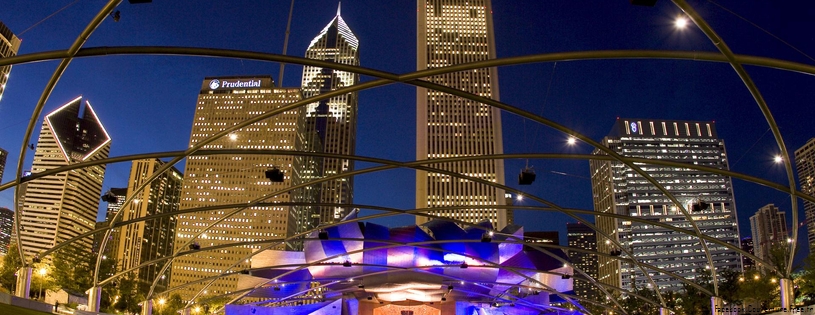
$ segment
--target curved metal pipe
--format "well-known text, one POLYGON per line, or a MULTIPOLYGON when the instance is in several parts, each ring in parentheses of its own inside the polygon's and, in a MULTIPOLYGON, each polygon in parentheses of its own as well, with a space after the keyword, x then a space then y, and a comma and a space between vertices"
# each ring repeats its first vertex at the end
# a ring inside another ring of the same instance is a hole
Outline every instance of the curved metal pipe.
MULTIPOLYGON (((57 83, 77 52, 99 25, 122 0, 110 0, 97 14, 89 23, 72 44, 65 52, 65 55, 46 84, 33 112, 25 133, 23 139, 22 145, 18 161, 16 177, 16 184, 20 185, 23 169, 23 164, 25 160, 27 146, 30 141, 31 135, 46 102, 57 83)), ((15 224, 14 230, 16 237, 15 239, 23 266, 27 266, 24 250, 22 243, 20 231, 20 224, 15 224)), ((20 197, 20 193, 19 189, 15 189, 13 204, 15 211, 15 222, 22 222, 19 203, 20 197)))
MULTIPOLYGON (((750 76, 724 41, 707 23, 694 9, 683 0, 673 0, 677 7, 684 11, 690 18, 705 34, 727 59, 730 64, 747 88, 755 100, 766 120, 772 132, 778 147, 781 152, 790 189, 792 220, 792 238, 793 242, 790 242, 789 258, 782 276, 789 277, 793 263, 798 231, 798 215, 797 198, 793 197, 796 186, 789 153, 777 124, 767 104, 762 95, 750 76)), ((715 272, 713 272, 714 289, 717 289, 715 272)))

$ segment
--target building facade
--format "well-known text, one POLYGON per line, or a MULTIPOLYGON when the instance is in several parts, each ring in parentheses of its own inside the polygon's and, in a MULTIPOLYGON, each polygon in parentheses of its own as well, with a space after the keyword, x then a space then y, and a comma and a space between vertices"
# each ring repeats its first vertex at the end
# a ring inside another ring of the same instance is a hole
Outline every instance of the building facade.
MULTIPOLYGON (((136 193, 135 189, 141 185, 159 169, 165 163, 157 159, 133 160, 126 195, 137 194, 131 203, 118 211, 124 211, 121 216, 121 222, 149 216, 172 213, 179 210, 181 190, 183 182, 183 175, 177 169, 173 168, 162 173, 140 192, 136 193)), ((145 262, 173 255, 174 244, 176 229, 176 218, 172 216, 167 216, 122 226, 117 236, 118 245, 114 256, 119 264, 118 270, 125 270, 136 267, 145 262)), ((156 278, 161 277, 157 287, 166 288, 170 279, 165 275, 159 275, 160 265, 154 264, 134 270, 135 278, 146 283, 152 283, 156 278)))
MULTIPOLYGON (((597 256, 583 251, 597 251, 597 241, 596 232, 586 225, 579 223, 567 223, 567 229, 568 247, 576 249, 581 251, 568 250, 568 256, 571 263, 582 270, 592 278, 597 279, 597 256)), ((594 285, 582 276, 576 273, 574 283, 574 291, 577 296, 588 299, 596 299, 598 292, 594 285)))
MULTIPOLYGON (((96 229, 109 227, 109 223, 123 205, 127 195, 127 188, 109 188, 111 189, 104 194, 109 194, 116 198, 115 202, 108 201, 104 221, 96 222, 96 229)), ((113 257, 110 253, 114 253, 118 252, 118 236, 121 228, 114 228, 109 235, 105 250, 105 255, 113 257)), ((94 236, 93 252, 98 253, 103 239, 106 233, 96 233, 94 236)))
MULTIPOLYGON (((741 249, 746 252, 755 255, 753 239, 750 237, 745 237, 741 239, 741 249)), ((746 272, 746 270, 750 270, 755 268, 755 261, 749 257, 742 255, 742 262, 743 268, 746 272)))
POLYGON ((12 238, 11 238, 14 220, 14 212, 9 209, 4 207, 0 207, 0 256, 5 256, 8 252, 9 248, 12 238))
MULTIPOLYGON (((297 150, 349 155, 353 155, 355 151, 357 118, 358 92, 353 92, 308 104, 300 114, 298 125, 301 129, 296 142, 297 150)), ((311 42, 305 53, 306 58, 357 66, 359 62, 359 41, 342 18, 338 9, 337 14, 311 42)), ((360 83, 358 74, 326 68, 310 66, 304 66, 301 85, 303 97, 307 98, 360 83)), ((293 235, 313 229, 321 224, 337 222, 348 214, 351 209, 347 207, 333 207, 306 206, 292 208, 289 233, 293 235)), ((315 162, 306 157, 298 157, 295 163, 298 176, 296 183, 306 182, 310 179, 335 175, 354 170, 354 161, 345 159, 323 158, 315 162)), ((353 177, 348 177, 318 184, 311 193, 316 197, 312 201, 322 203, 351 204, 353 200, 353 177)))
POLYGON ((4 150, 5 149, 0 148, 0 181, 2 181, 3 176, 6 163, 8 154, 8 151, 4 150))
MULTIPOLYGON (((0 21, 0 58, 6 58, 16 56, 22 41, 4 24, 0 21)), ((0 66, 0 99, 2 99, 2 95, 4 94, 11 70, 12 65, 8 65, 4 66, 0 66)), ((0 169, 0 175, 2 175, 2 169, 0 169)))
MULTIPOLYGON (((20 235, 24 252, 27 257, 34 256, 40 252, 94 229, 97 215, 105 169, 105 165, 98 165, 38 178, 27 182, 23 207, 21 215, 20 235)), ((47 115, 44 120, 35 152, 31 173, 38 173, 51 169, 77 163, 107 158, 109 154, 111 139, 89 102, 79 97, 47 115)), ((77 249, 90 253, 92 249, 93 237, 85 237, 74 243, 77 249)))
MULTIPOLYGON (((501 154, 503 149, 500 111, 487 105, 425 88, 417 88, 417 160, 424 160, 467 156, 501 154)), ((490 0, 417 0, 417 70, 435 68, 496 58, 494 35, 490 0)), ((416 208, 429 208, 451 206, 484 206, 505 204, 504 191, 478 183, 459 180, 445 174, 417 171, 416 188, 416 208)), ((486 68, 429 77, 427 81, 465 91, 472 94, 495 100, 499 99, 497 68, 486 68)), ((504 160, 481 160, 475 161, 435 164, 429 166, 478 178, 504 185, 504 160)), ((480 208, 456 210, 428 210, 428 214, 452 218, 471 223, 489 220, 498 230, 509 224, 507 212, 512 210, 480 208)), ((428 221, 426 217, 416 216, 417 225, 428 221)))
MULTIPOLYGON (((631 119, 618 119, 610 135, 604 138, 602 144, 623 156, 685 163, 727 170, 729 166, 723 140, 717 137, 714 122, 631 119)), ((702 233, 738 247, 739 238, 732 182, 729 177, 686 168, 651 165, 639 166, 672 193, 690 214, 702 233)), ((691 224, 679 209, 658 189, 622 163, 608 160, 590 160, 595 212, 612 213, 665 223, 680 228, 692 230, 691 224)), ((704 251, 696 236, 686 234, 648 224, 598 215, 595 220, 598 229, 620 243, 639 260, 673 272, 691 280, 699 275, 699 270, 708 264, 704 251)), ((637 267, 609 256, 599 256, 598 279, 605 283, 626 288, 643 288, 648 286, 647 279, 637 267)), ((720 271, 725 269, 742 270, 740 254, 719 245, 708 243, 715 270, 720 271)), ((681 282, 664 274, 655 274, 651 277, 662 290, 678 290, 682 288, 681 282)), ((620 250, 598 233, 598 251, 608 253, 620 250)), ((593 154, 602 154, 598 149, 593 154)))
POLYGON ((786 223, 785 212, 781 212, 774 204, 769 204, 760 208, 754 215, 750 217, 750 222, 755 255, 759 258, 766 261, 770 260, 771 252, 772 248, 778 246, 786 246, 788 237, 786 223))
MULTIPOLYGON (((229 205, 235 205, 229 208, 178 215, 175 245, 175 251, 188 251, 186 243, 191 240, 202 248, 224 244, 286 238, 289 210, 288 206, 258 206, 247 209, 219 223, 193 240, 195 236, 230 212, 276 191, 291 186, 292 156, 247 153, 192 156, 187 159, 184 182, 181 193, 181 209, 229 205), (284 182, 272 182, 264 176, 264 172, 273 166, 285 174, 284 182)), ((193 146, 233 125, 302 99, 299 88, 276 88, 270 76, 257 77, 222 77, 205 79, 198 97, 189 145, 193 146)), ((293 150, 296 137, 298 110, 290 110, 243 128, 204 146, 204 150, 242 149, 247 150, 293 150)), ((172 264, 171 287, 218 275, 234 263, 241 262, 233 270, 247 268, 250 263, 244 262, 252 252, 266 246, 259 244, 247 245, 216 251, 204 251, 177 258, 172 264)), ((223 294, 235 291, 236 277, 224 277, 215 282, 208 289, 209 294, 223 294)), ((197 282, 178 291, 185 300, 190 298, 206 284, 197 282)), ((279 194, 264 200, 269 203, 290 202, 290 194, 279 194)), ((283 246, 272 246, 279 249, 283 246)))
MULTIPOLYGON (((799 180, 799 184, 801 191, 811 196, 815 196, 815 138, 812 138, 804 145, 795 151, 795 162, 799 180)), ((807 235, 810 252, 810 254, 815 253, 815 203, 804 201, 805 216, 805 220, 807 228, 807 235)))

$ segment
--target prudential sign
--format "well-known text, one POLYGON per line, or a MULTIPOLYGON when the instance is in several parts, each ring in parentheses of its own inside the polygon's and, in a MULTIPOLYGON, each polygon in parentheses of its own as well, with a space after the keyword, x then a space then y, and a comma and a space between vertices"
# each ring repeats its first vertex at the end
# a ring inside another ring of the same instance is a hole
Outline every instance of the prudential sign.
POLYGON ((262 87, 262 79, 213 79, 209 81, 208 85, 209 89, 214 90, 218 89, 241 88, 258 88, 262 87))

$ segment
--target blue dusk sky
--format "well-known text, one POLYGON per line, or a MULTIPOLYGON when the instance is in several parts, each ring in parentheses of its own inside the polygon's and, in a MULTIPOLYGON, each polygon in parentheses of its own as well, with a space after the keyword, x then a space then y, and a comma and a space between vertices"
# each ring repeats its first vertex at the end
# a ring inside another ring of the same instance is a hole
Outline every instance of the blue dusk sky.
MULTIPOLYGON (((616 117, 715 121, 719 136, 725 140, 732 170, 786 184, 785 171, 773 158, 779 151, 761 111, 730 65, 703 61, 626 59, 618 60, 566 61, 498 68, 501 101, 543 116, 598 141, 610 131, 616 117)), ((269 75, 278 81, 279 64, 223 58, 130 55, 74 59, 45 105, 44 115, 80 95, 90 101, 112 138, 111 156, 186 149, 196 101, 204 76, 269 75)), ((628 1, 493 0, 493 16, 498 57, 592 50, 669 50, 717 52, 715 45, 694 25, 679 31, 672 23, 682 13, 671 1, 659 0, 655 7, 632 6, 628 1)), ((290 1, 177 1, 157 0, 150 4, 120 4, 121 20, 105 19, 84 46, 190 46, 281 53, 290 1)), ((815 3, 802 1, 689 0, 735 53, 776 58, 812 65, 815 58, 815 3)), ((416 1, 348 0, 342 2, 342 16, 359 39, 362 66, 395 73, 406 73, 416 70, 416 1)), ((415 88, 402 83, 360 92, 357 155, 404 161, 415 160, 415 88)), ((105 2, 98 0, 64 0, 44 1, 2 0, 0 20, 23 39, 19 54, 67 49, 105 2)), ((791 153, 815 135, 811 93, 815 90, 814 76, 754 66, 745 66, 773 113, 791 153)), ((14 66, 0 105, 0 146, 10 152, 3 183, 13 179, 26 127, 37 100, 58 62, 46 61, 14 66)), ((530 160, 539 175, 533 186, 517 186, 516 175, 527 161, 506 160, 507 184, 565 207, 592 210, 592 197, 588 161, 530 160)), ((566 146, 566 135, 511 114, 502 114, 505 153, 591 153, 590 145, 566 146)), ((359 176, 355 182, 355 203, 410 209, 414 207, 415 177, 413 170, 401 169, 359 176)), ((337 14, 337 0, 297 0, 295 4, 287 55, 303 56, 309 42, 337 14)), ((734 185, 741 237, 750 235, 749 218, 762 205, 773 203, 789 213, 792 202, 785 193, 735 179, 734 185)), ((550 212, 517 211, 515 219, 529 230, 559 230, 563 244, 568 216, 550 212)), ((125 187, 131 163, 109 164, 103 188, 125 187)), ((288 64, 282 85, 299 88, 302 66, 288 64)), ((413 224, 412 216, 376 221, 391 226, 413 224)), ((12 207, 12 190, 0 191, 0 206, 12 207)), ((35 144, 43 118, 41 114, 31 142, 35 144)), ((25 169, 30 168, 34 151, 26 153, 25 169)), ((801 228, 799 240, 804 245, 806 230, 801 228)), ((357 169, 373 165, 357 162, 357 169)), ((803 207, 799 205, 799 217, 803 220, 803 207)))

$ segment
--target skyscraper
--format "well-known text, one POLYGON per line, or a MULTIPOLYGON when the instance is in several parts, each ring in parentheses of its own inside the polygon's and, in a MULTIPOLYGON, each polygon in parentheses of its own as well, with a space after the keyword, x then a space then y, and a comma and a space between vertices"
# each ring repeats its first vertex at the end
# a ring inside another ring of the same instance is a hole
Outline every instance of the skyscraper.
MULTIPOLYGON (((582 250, 597 251, 597 243, 596 232, 586 225, 579 223, 567 223, 567 229, 568 247, 582 250)), ((597 260, 596 255, 580 251, 573 251, 568 251, 569 261, 593 278, 597 279, 597 260)), ((594 285, 576 274, 575 280, 573 286, 576 295, 582 298, 592 299, 596 297, 598 292, 594 285)))
MULTIPOLYGON (((187 158, 184 182, 181 194, 181 209, 231 204, 243 205, 291 185, 292 157, 254 154, 231 154, 229 155, 194 156, 187 158), (263 175, 272 166, 284 172, 285 178, 283 182, 272 182, 263 175)), ((302 99, 299 88, 275 88, 271 76, 257 77, 222 77, 205 79, 200 91, 194 117, 190 141, 191 146, 235 124, 302 99)), ((204 248, 221 244, 285 238, 289 211, 287 206, 258 206, 247 209, 215 226, 194 241, 204 248)), ((209 150, 226 149, 293 150, 297 129, 298 110, 291 110, 258 122, 234 132, 203 147, 209 150)), ((172 264, 171 286, 187 284, 199 279, 218 275, 235 262, 241 261, 236 270, 249 267, 249 263, 241 260, 254 251, 260 249, 261 245, 235 246, 227 250, 205 251, 176 259, 172 264)), ((235 208, 179 215, 177 221, 175 247, 178 251, 193 236, 235 208)), ((234 291, 236 286, 236 277, 225 277, 215 282, 208 290, 210 294, 222 294, 234 291)), ((206 283, 195 283, 178 290, 184 299, 189 299, 206 283)), ((265 200, 269 202, 290 202, 290 194, 282 194, 265 200)), ((272 248, 283 249, 282 245, 272 248)))
MULTIPOLYGON (((447 94, 417 87, 417 160, 421 160, 465 156, 503 154, 500 111, 487 105, 474 102, 447 94)), ((456 64, 492 59, 496 58, 490 0, 417 0, 417 69, 439 68, 456 64)), ((416 192, 416 208, 451 206, 484 206, 505 204, 504 191, 477 183, 455 179, 443 174, 417 171, 416 192)), ((499 100, 497 68, 486 68, 429 77, 428 81, 492 99, 499 100)), ((504 183, 504 168, 502 160, 483 160, 429 165, 439 168, 502 184, 504 183)), ((508 225, 507 210, 485 209, 462 210, 427 211, 429 214, 447 217, 473 223, 488 220, 498 229, 508 225)), ((417 225, 428 221, 423 217, 416 217, 417 225)))
POLYGON ((9 209, 4 207, 0 207, 0 256, 6 255, 8 251, 11 240, 12 231, 14 219, 14 212, 9 209))
MULTIPOLYGON (((357 114, 357 91, 306 105, 306 110, 301 111, 298 124, 302 129, 296 143, 297 151, 312 151, 348 155, 353 155, 355 151, 357 114)), ((338 7, 337 14, 311 42, 304 57, 314 59, 350 65, 359 65, 359 41, 342 18, 338 7)), ((357 84, 360 79, 358 74, 320 67, 304 66, 301 85, 304 99, 331 91, 357 84)), ((290 224, 290 234, 295 234, 310 230, 322 223, 333 223, 346 216, 350 209, 337 207, 294 207, 290 224)), ((319 163, 311 164, 304 162, 307 157, 299 158, 295 164, 300 175, 298 181, 334 175, 354 170, 354 162, 350 160, 328 158, 320 159, 319 163)), ((351 204, 353 199, 353 178, 349 177, 319 184, 314 193, 316 202, 328 203, 351 204)))
MULTIPOLYGON (((741 249, 746 252, 755 255, 753 239, 750 237, 745 237, 741 239, 741 249)), ((749 257, 743 255, 742 258, 743 269, 746 271, 755 268, 755 261, 749 257)))
MULTIPOLYGON (((139 265, 145 262, 164 257, 172 256, 173 252, 176 227, 176 217, 168 216, 122 226, 118 235, 118 245, 114 256, 120 264, 118 270, 125 270, 139 265)), ((135 199, 124 208, 121 220, 125 221, 179 210, 179 205, 183 176, 177 169, 173 168, 163 173, 140 192, 135 199)), ((128 184, 127 195, 133 194, 136 188, 144 183, 164 162, 157 159, 133 160, 128 184)), ((150 283, 159 276, 161 266, 154 264, 135 271, 135 277, 143 282, 150 283)), ((160 287, 165 288, 169 281, 165 276, 159 283, 160 287)))
POLYGON ((9 153, 5 150, 1 148, 0 149, 0 181, 2 181, 2 179, 6 162, 8 154, 9 153))
MULTIPOLYGON (((811 196, 815 196, 815 138, 812 138, 804 145, 795 151, 795 160, 801 191, 811 196)), ((815 253, 815 203, 809 202, 804 202, 805 216, 805 220, 807 228, 807 232, 810 254, 815 253)))
MULTIPOLYGON (((632 119, 618 119, 609 135, 603 139, 602 144, 624 156, 686 163, 722 169, 729 169, 723 140, 718 138, 713 122, 632 119)), ((652 165, 639 166, 659 182, 678 199, 691 215, 702 233, 738 247, 740 245, 732 183, 729 177, 691 169, 652 165)), ((669 224, 693 231, 689 222, 679 209, 658 189, 621 162, 591 159, 590 164, 595 211, 630 216, 669 224)), ((696 236, 684 234, 652 225, 627 220, 596 216, 597 228, 618 241, 640 261, 670 270, 688 279, 698 275, 697 270, 708 264, 704 251, 696 236)), ((628 289, 634 287, 643 288, 649 285, 641 270, 631 264, 600 255, 598 277, 602 282, 628 289)), ((728 268, 741 271, 741 258, 735 251, 707 242, 717 272, 728 268)), ((677 290, 682 288, 681 282, 667 275, 656 274, 651 277, 662 290, 677 290)), ((608 253, 620 250, 598 234, 598 251, 608 253)), ((593 154, 602 154, 598 149, 593 154)))
MULTIPOLYGON (((23 250, 28 257, 94 229, 105 170, 105 165, 98 165, 38 178, 27 182, 20 227, 23 250)), ((32 172, 37 173, 50 169, 82 162, 107 158, 109 154, 111 139, 89 102, 85 100, 83 109, 83 99, 78 97, 46 116, 42 126, 33 161, 32 172)), ((92 252, 93 237, 86 237, 73 244, 81 251, 92 252)))
POLYGON ((772 248, 779 245, 785 246, 788 237, 786 224, 785 213, 780 211, 774 204, 769 204, 758 209, 754 216, 750 216, 750 222, 755 255, 762 260, 768 261, 770 257, 770 253, 772 248))
MULTIPOLYGON (((96 222, 96 229, 103 228, 108 228, 110 221, 122 207, 127 196, 127 187, 123 188, 112 188, 104 194, 114 197, 116 201, 107 201, 106 213, 104 221, 96 222)), ((105 248, 105 255, 112 257, 117 253, 119 243, 118 239, 120 231, 120 228, 114 228, 111 232, 108 238, 108 242, 105 248), (114 255, 110 255, 112 252, 114 255)), ((102 232, 94 235, 93 253, 98 253, 101 246, 101 243, 106 233, 102 232)))
MULTIPOLYGON (((0 58, 5 58, 15 56, 17 53, 21 44, 21 40, 15 36, 7 26, 0 22, 0 58)), ((11 69, 11 64, 6 66, 0 66, 0 99, 2 99, 2 95, 4 94, 11 69)), ((2 175, 2 169, 0 169, 0 175, 2 175)))

